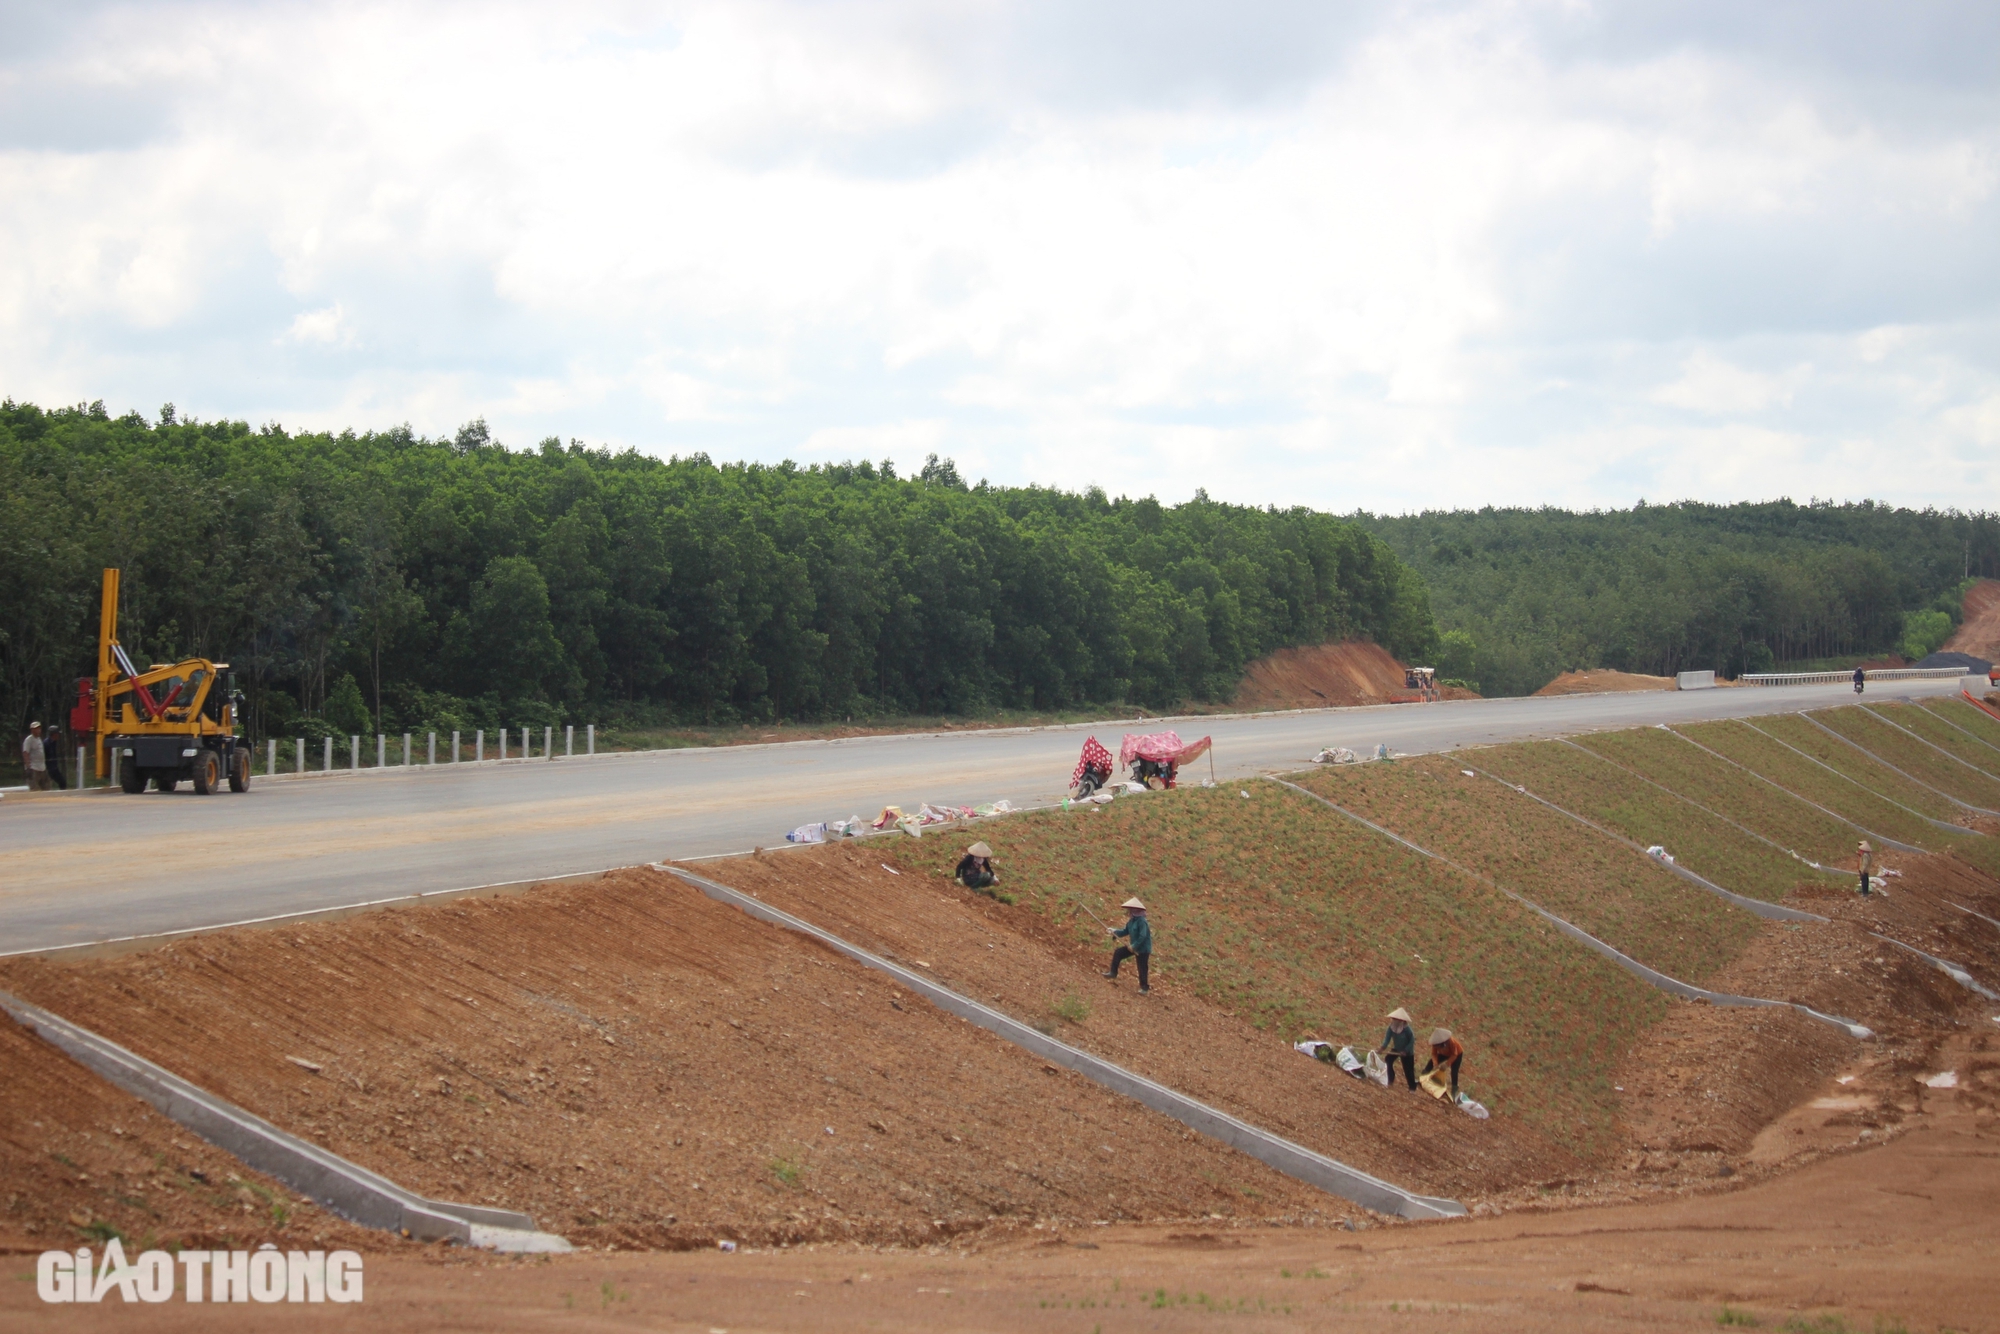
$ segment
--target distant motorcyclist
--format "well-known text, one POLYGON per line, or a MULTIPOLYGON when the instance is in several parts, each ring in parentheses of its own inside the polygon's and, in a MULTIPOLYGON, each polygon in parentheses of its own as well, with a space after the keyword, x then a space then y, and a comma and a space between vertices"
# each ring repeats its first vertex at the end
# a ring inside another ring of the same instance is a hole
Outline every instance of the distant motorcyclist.
POLYGON ((1864 669, 1858 665, 1854 671, 1852 679, 1854 692, 1859 695, 1863 692, 1866 678, 1864 669))

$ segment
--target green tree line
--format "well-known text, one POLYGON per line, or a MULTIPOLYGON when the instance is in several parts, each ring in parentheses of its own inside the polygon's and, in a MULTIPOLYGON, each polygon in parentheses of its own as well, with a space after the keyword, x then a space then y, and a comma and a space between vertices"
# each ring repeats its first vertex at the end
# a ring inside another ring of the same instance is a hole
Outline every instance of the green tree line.
POLYGON ((1710 668, 1729 676, 1789 663, 1898 652, 1915 659, 1935 649, 1956 626, 1966 577, 2000 576, 2000 514, 1905 509, 1876 503, 1639 504, 1631 510, 1578 513, 1549 508, 1435 512, 1393 517, 1352 516, 1394 548, 1425 580, 1440 629, 1439 668, 1491 695, 1529 694, 1567 669, 1604 667, 1658 675, 1710 668))
POLYGON ((935 457, 917 477, 898 477, 891 465, 717 465, 704 456, 668 459, 547 440, 527 451, 502 448, 479 421, 436 441, 402 431, 290 434, 277 427, 109 414, 100 403, 50 410, 10 400, 0 407, 0 688, 13 718, 59 713, 94 666, 100 567, 123 568, 121 638, 141 664, 197 655, 233 662, 258 735, 318 735, 632 719, 702 722, 846 717, 1228 698, 1247 661, 1280 647, 1364 636, 1407 658, 1427 655, 1436 637, 1423 583, 1387 545, 1350 520, 1308 510, 1158 501, 967 483, 935 457))

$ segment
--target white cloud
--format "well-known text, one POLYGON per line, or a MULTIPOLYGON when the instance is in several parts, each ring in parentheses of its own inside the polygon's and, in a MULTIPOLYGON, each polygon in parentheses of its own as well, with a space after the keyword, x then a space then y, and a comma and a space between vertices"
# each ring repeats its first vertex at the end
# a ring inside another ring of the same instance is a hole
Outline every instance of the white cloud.
POLYGON ((549 434, 727 458, 956 455, 968 476, 1342 507, 1828 493, 1979 504, 2000 474, 1975 453, 2000 390, 1991 350, 2000 321, 2000 93, 1870 10, 1839 20, 1885 37, 1807 50, 1754 21, 1554 3, 1236 11, 1093 5, 926 7, 881 0, 850 5, 321 6, 200 3, 93 10, 0 59, 0 87, 35 87, 34 105, 100 108, 57 125, 0 95, 0 360, 15 398, 183 404, 205 416, 447 432, 477 414, 517 446, 549 434), (1959 461, 1954 474, 1899 467, 1892 455, 1919 440, 1959 461))

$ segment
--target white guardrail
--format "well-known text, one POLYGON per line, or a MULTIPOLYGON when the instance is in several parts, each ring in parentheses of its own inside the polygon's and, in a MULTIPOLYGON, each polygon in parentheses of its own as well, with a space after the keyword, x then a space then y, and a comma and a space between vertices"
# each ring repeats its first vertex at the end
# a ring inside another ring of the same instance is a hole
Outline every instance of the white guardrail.
MULTIPOLYGON (((1842 683, 1852 681, 1852 669, 1845 671, 1790 673, 1746 674, 1739 678, 1742 683, 1757 686, 1775 686, 1842 683)), ((1867 682, 1911 679, 1942 679, 1968 675, 1968 669, 1961 667, 1938 668, 1868 669, 1863 673, 1867 682)))

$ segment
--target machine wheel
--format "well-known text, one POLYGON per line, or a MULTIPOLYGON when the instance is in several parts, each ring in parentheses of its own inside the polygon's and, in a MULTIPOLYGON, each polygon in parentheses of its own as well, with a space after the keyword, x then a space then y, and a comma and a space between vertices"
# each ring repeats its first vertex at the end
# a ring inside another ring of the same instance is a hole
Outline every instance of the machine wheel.
POLYGON ((232 753, 228 780, 231 792, 241 793, 249 789, 251 778, 251 769, 248 749, 238 749, 232 753))
POLYGON ((193 771, 193 783, 195 792, 204 796, 218 790, 222 784, 222 768, 220 760, 215 751, 204 749, 194 758, 193 771))
POLYGON ((160 774, 153 777, 152 782, 155 790, 159 792, 172 792, 176 790, 179 779, 175 776, 160 774))
POLYGON ((120 769, 119 782, 122 791, 128 794, 138 794, 143 792, 147 783, 146 775, 138 769, 136 765, 125 765, 120 769))

